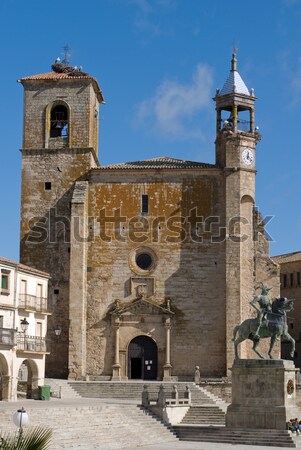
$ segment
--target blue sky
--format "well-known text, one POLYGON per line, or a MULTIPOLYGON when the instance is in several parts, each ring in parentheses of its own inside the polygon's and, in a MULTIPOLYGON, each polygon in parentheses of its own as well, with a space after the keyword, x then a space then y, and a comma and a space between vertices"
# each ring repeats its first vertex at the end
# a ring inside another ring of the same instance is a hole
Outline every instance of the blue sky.
POLYGON ((257 180, 256 203, 264 216, 275 216, 266 229, 272 237, 271 255, 300 250, 301 210, 299 206, 301 154, 300 134, 301 122, 301 0, 253 0, 249 3, 236 0, 98 0, 50 2, 43 0, 0 0, 0 47, 1 51, 0 116, 1 144, 0 187, 2 208, 0 224, 0 255, 17 260, 19 256, 20 177, 21 161, 23 98, 22 87, 15 81, 21 77, 49 71, 51 64, 61 53, 66 42, 71 48, 71 65, 83 65, 83 70, 96 77, 102 89, 106 102, 100 113, 100 159, 102 164, 165 156, 214 163, 215 115, 213 98, 216 87, 221 88, 228 75, 233 44, 238 47, 238 69, 247 86, 254 89, 257 97, 255 118, 263 137, 257 148, 257 180))

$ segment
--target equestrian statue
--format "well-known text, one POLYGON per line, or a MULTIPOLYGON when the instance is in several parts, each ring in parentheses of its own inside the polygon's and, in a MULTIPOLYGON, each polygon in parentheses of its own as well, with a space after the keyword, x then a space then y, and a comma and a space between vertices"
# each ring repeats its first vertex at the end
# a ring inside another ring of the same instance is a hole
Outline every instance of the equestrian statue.
POLYGON ((273 359, 272 353, 276 340, 283 339, 291 343, 290 355, 293 359, 295 350, 295 341, 292 336, 288 333, 288 329, 286 313, 293 309, 293 300, 283 297, 275 298, 271 303, 268 297, 268 293, 272 289, 259 282, 254 291, 254 298, 249 304, 257 310, 257 318, 247 319, 233 329, 233 338, 235 349, 235 358, 239 360, 238 349, 238 345, 247 339, 253 340, 253 350, 260 358, 264 359, 264 356, 259 352, 258 347, 260 339, 270 338, 270 345, 268 355, 270 359, 273 359), (256 289, 261 289, 261 295, 256 295, 256 289))

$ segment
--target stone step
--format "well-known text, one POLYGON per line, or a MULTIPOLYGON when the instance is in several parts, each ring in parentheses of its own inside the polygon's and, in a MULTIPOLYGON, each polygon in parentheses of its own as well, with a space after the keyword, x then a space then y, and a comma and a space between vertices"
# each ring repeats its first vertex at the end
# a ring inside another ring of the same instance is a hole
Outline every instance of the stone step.
POLYGON ((51 396, 54 397, 59 398, 70 399, 81 398, 81 396, 69 385, 67 380, 57 379, 45 378, 45 382, 44 383, 45 385, 49 385, 51 390, 51 396))
POLYGON ((190 388, 192 399, 192 404, 215 404, 215 402, 207 392, 203 389, 201 389, 193 383, 149 382, 104 382, 94 381, 84 382, 76 381, 74 382, 69 382, 70 387, 72 387, 77 394, 84 398, 110 398, 133 399, 141 400, 141 396, 144 384, 148 386, 150 397, 156 398, 161 384, 163 384, 166 393, 166 397, 171 397, 173 386, 176 385, 179 393, 179 397, 183 399, 187 384, 190 388))
MULTIPOLYGON (((129 444, 136 441, 140 445, 145 445, 151 442, 158 443, 178 440, 174 434, 158 420, 152 418, 135 405, 127 404, 98 404, 84 405, 72 404, 59 407, 59 401, 55 400, 48 402, 41 402, 37 407, 25 406, 32 426, 42 425, 51 426, 53 433, 53 441, 52 450, 57 450, 65 448, 87 449, 87 436, 89 441, 89 449, 100 448, 100 442, 102 447, 108 449, 116 447, 116 443, 129 444), (51 402, 58 402, 57 407, 51 402)), ((12 422, 13 405, 6 408, 0 408, 0 424, 1 432, 9 430, 15 432, 16 428, 12 422)))
POLYGON ((224 426, 213 426, 209 427, 205 426, 190 425, 178 425, 173 427, 176 434, 180 440, 190 441, 223 443, 265 446, 286 447, 290 447, 295 448, 296 446, 291 434, 286 430, 260 430, 227 428, 224 426))
POLYGON ((225 414, 219 407, 215 406, 191 406, 182 420, 180 424, 196 424, 217 425, 225 425, 225 414))

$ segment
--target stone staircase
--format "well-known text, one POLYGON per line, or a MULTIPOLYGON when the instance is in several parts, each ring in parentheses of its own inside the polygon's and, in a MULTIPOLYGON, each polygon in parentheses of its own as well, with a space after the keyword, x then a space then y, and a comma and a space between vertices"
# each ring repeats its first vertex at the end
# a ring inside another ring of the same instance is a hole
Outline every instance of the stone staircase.
POLYGON ((225 413, 217 406, 213 406, 191 406, 181 422, 181 424, 188 424, 219 425, 225 425, 225 413))
POLYGON ((69 385, 68 381, 63 379, 59 379, 45 378, 44 384, 50 386, 51 394, 52 397, 66 399, 72 399, 81 398, 81 396, 69 385))
MULTIPOLYGON (((135 405, 126 403, 112 404, 90 399, 89 401, 73 402, 69 401, 62 405, 60 400, 52 400, 48 403, 43 402, 27 403, 25 407, 30 419, 31 426, 43 425, 50 426, 53 431, 51 450, 74 449, 93 450, 91 449, 106 450, 131 446, 134 444, 138 446, 150 444, 170 442, 171 446, 177 439, 171 430, 164 426, 160 420, 156 420, 148 415, 140 408, 135 405)), ((8 404, 0 408, 0 419, 1 435, 6 431, 15 431, 16 427, 12 424, 12 415, 19 406, 8 404)))
POLYGON ((125 382, 111 382, 91 381, 85 382, 77 381, 68 382, 69 386, 82 398, 99 398, 130 399, 137 400, 140 404, 143 387, 146 383, 150 397, 151 398, 156 399, 157 397, 161 383, 164 386, 167 398, 171 397, 171 393, 174 385, 176 385, 179 393, 179 398, 184 398, 184 393, 186 390, 186 386, 189 386, 192 398, 192 405, 216 405, 217 398, 207 391, 191 382, 156 382, 152 381, 136 382, 129 381, 125 382))
POLYGON ((259 430, 226 428, 226 427, 215 426, 181 425, 173 426, 173 428, 180 440, 219 443, 225 443, 234 445, 237 444, 257 446, 270 446, 281 447, 296 448, 296 444, 290 432, 286 430, 259 430))

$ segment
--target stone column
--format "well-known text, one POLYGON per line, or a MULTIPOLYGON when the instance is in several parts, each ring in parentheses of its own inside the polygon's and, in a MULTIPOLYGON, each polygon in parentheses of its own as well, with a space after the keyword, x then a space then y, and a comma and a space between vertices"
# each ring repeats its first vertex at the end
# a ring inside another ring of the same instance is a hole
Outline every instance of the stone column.
POLYGON ((237 112, 237 105, 235 104, 234 103, 232 111, 233 127, 234 132, 238 131, 237 130, 237 119, 238 121, 237 112))
POLYGON ((82 181, 76 183, 72 198, 71 221, 71 234, 70 238, 71 242, 70 253, 70 281, 69 304, 69 363, 68 367, 69 371, 69 379, 84 379, 86 374, 86 306, 87 282, 86 278, 87 270, 87 240, 88 242, 87 230, 88 226, 87 213, 88 182, 82 181))
POLYGON ((253 134, 255 130, 255 126, 254 121, 255 123, 254 115, 254 111, 252 108, 250 111, 250 130, 253 134))
POLYGON ((1 400, 6 401, 16 401, 17 399, 17 383, 15 383, 13 387, 12 384, 12 379, 10 376, 6 375, 2 375, 2 396, 1 400))
POLYGON ((171 319, 167 318, 165 322, 166 340, 166 348, 165 359, 165 363, 163 367, 164 370, 163 381, 170 381, 171 379, 171 370, 172 366, 170 362, 170 335, 171 323, 171 319))
POLYGON ((120 326, 120 322, 119 318, 116 318, 114 323, 115 333, 115 359, 114 364, 112 367, 112 380, 116 381, 120 381, 121 380, 120 369, 121 369, 119 357, 119 336, 120 326))

